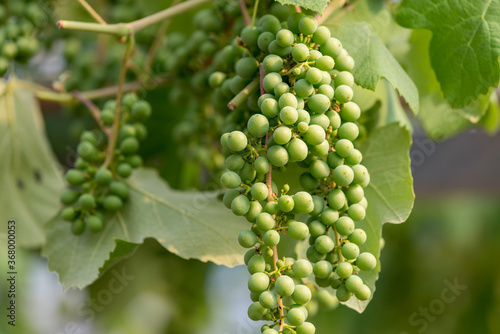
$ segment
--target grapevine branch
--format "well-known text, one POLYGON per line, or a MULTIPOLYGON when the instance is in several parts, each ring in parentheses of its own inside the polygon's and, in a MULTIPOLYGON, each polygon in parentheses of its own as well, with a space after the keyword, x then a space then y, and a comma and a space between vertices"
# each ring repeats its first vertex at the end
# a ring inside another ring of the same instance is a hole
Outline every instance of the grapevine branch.
POLYGON ((104 19, 90 6, 86 0, 78 0, 79 2, 82 6, 96 21, 102 25, 105 25, 106 23, 104 19))
POLYGON ((230 110, 234 110, 248 99, 249 96, 257 90, 259 82, 259 78, 256 78, 251 82, 241 91, 228 103, 228 107, 230 110))

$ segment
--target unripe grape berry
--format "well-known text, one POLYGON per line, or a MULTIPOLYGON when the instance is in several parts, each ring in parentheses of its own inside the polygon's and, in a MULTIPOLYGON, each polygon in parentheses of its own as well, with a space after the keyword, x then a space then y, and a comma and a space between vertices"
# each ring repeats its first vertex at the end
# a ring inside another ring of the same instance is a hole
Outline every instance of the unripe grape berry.
POLYGON ((277 84, 274 89, 274 94, 276 97, 280 97, 285 94, 290 92, 290 87, 287 83, 283 82, 282 82, 278 84, 277 84))
POLYGON ((266 212, 262 212, 257 218, 256 220, 257 226, 260 230, 265 231, 267 231, 273 229, 275 225, 275 220, 272 215, 266 212))
POLYGON ((355 225, 353 220, 349 217, 347 216, 343 216, 339 218, 335 224, 338 233, 344 236, 347 236, 351 234, 354 230, 355 225))
POLYGON ((249 318, 254 321, 263 320, 265 320, 263 318, 267 311, 266 309, 262 307, 258 301, 253 303, 249 306, 248 311, 247 313, 249 318))
POLYGON ((339 186, 345 187, 351 184, 354 178, 354 174, 352 170, 349 166, 345 165, 341 165, 334 169, 332 173, 332 178, 335 183, 339 186))
POLYGON ((306 61, 309 56, 309 49, 305 44, 299 43, 292 47, 291 53, 294 60, 298 62, 301 62, 306 61))
POLYGON ((126 178, 132 174, 132 167, 127 163, 120 163, 117 168, 117 172, 121 177, 126 178))
POLYGON ((66 174, 66 179, 68 182, 70 184, 75 186, 80 185, 85 181, 84 173, 82 171, 74 169, 70 169, 72 170, 68 170, 66 174))
POLYGON ((259 302, 262 306, 263 307, 267 309, 273 308, 278 306, 277 299, 276 295, 271 291, 265 291, 260 294, 259 298, 259 302))
MULTIPOLYGON (((258 254, 254 254, 247 262, 248 270, 250 274, 253 274, 259 272, 264 272, 266 263, 263 256, 258 254)), ((252 251, 251 249, 250 252, 252 251)))
POLYGON ((62 218, 66 221, 73 221, 76 215, 76 213, 74 209, 70 207, 66 207, 68 208, 64 208, 61 213, 62 218))
POLYGON ((113 176, 110 170, 106 169, 99 169, 95 175, 94 180, 95 178, 96 183, 100 185, 108 185, 112 180, 113 176))
POLYGON ((292 269, 295 275, 300 278, 305 278, 311 275, 313 268, 311 264, 308 260, 303 259, 299 259, 293 264, 292 269))
POLYGON ((272 98, 268 98, 263 101, 260 107, 260 108, 262 112, 266 117, 271 118, 276 117, 279 113, 280 110, 278 105, 278 101, 272 98))
POLYGON ((319 83, 321 81, 322 77, 322 72, 320 69, 313 67, 312 67, 307 70, 306 75, 305 77, 307 81, 313 85, 315 85, 319 83))
POLYGON ((309 214, 313 217, 316 217, 320 215, 323 211, 325 206, 325 203, 323 198, 317 195, 313 195, 313 202, 314 208, 312 212, 309 214))
POLYGON ((104 198, 102 204, 105 210, 113 212, 116 211, 120 210, 123 206, 123 202, 121 198, 115 195, 109 195, 105 197, 104 198))
POLYGON ((293 279, 288 276, 284 275, 279 277, 278 277, 275 283, 276 292, 281 296, 286 297, 291 296, 294 290, 295 286, 293 279))
POLYGON ((105 109, 103 110, 102 110, 100 114, 100 118, 104 125, 109 126, 111 126, 113 122, 114 118, 114 112, 113 110, 105 109))
POLYGON ((283 195, 279 198, 278 202, 278 206, 281 211, 285 212, 289 212, 293 210, 294 206, 294 201, 292 197, 292 196, 287 195, 283 195))
POLYGON ((316 178, 321 180, 322 179, 327 178, 330 173, 330 169, 327 163, 321 160, 316 160, 310 164, 310 171, 312 175, 316 178))
POLYGON ((270 247, 274 247, 275 246, 279 243, 280 239, 280 236, 278 232, 274 230, 269 230, 264 233, 263 238, 264 244, 270 247))
POLYGON ((237 171, 241 169, 245 164, 245 161, 241 155, 237 154, 234 154, 227 157, 225 163, 226 168, 230 170, 231 171, 237 171))
POLYGON ((329 277, 333 270, 332 265, 329 261, 321 260, 314 265, 313 270, 314 275, 319 278, 324 278, 322 279, 329 277))
POLYGON ((259 214, 261 214, 263 209, 262 205, 257 200, 256 202, 255 200, 250 202, 250 206, 249 210, 246 215, 245 213, 245 218, 250 222, 255 222, 259 214))
POLYGON ((279 56, 284 57, 288 57, 288 56, 291 52, 292 48, 291 46, 287 47, 280 47, 276 40, 272 40, 274 41, 271 41, 268 47, 268 49, 269 53, 278 55, 279 56))
POLYGON ((369 180, 369 174, 367 169, 365 166, 357 164, 358 165, 353 166, 352 169, 354 173, 354 178, 353 183, 358 184, 362 184, 369 180))
POLYGON ((266 184, 262 182, 256 182, 251 188, 251 193, 252 197, 258 201, 262 201, 266 199, 268 196, 269 192, 268 188, 266 184))
POLYGON ((280 29, 276 35, 276 41, 280 47, 286 47, 291 46, 294 41, 294 36, 292 32, 290 30, 286 29, 280 29))
POLYGON ((352 143, 349 139, 340 139, 335 145, 335 152, 341 157, 348 157, 353 153, 354 149, 354 147, 352 143))
POLYGON ((345 85, 351 87, 354 85, 354 78, 352 74, 350 72, 346 71, 342 71, 335 76, 334 84, 335 88, 339 87, 341 85, 345 85))
MULTIPOLYGON (((332 86, 327 84, 326 84, 319 86, 317 93, 318 94, 327 96, 329 100, 333 100, 334 96, 334 90, 332 86)), ((328 116, 324 115, 321 116, 325 116, 328 120, 328 121, 330 120, 328 116)))
POLYGON ((319 186, 320 182, 319 180, 315 178, 309 173, 303 173, 299 178, 299 182, 302 188, 303 188, 308 191, 310 191, 314 190, 319 186))
POLYGON ((305 135, 304 134, 304 138, 307 143, 311 145, 317 145, 322 143, 325 139, 326 135, 325 131, 321 126, 317 125, 310 125, 305 135))
POLYGON ((294 309, 289 310, 286 316, 287 321, 290 325, 294 326, 298 326, 302 324, 305 320, 305 318, 306 318, 304 313, 301 309, 297 308, 292 308, 294 309))
POLYGON ((345 204, 346 200, 346 197, 344 193, 341 189, 334 189, 328 194, 327 199, 328 204, 330 208, 334 210, 338 210, 342 208, 345 204))
POLYGON ((308 226, 304 223, 300 222, 292 222, 288 227, 287 231, 290 236, 294 239, 299 240, 303 240, 308 237, 309 230, 308 226))
POLYGON ((338 220, 339 216, 339 212, 330 208, 328 208, 321 213, 321 219, 322 223, 328 226, 331 226, 338 220))
POLYGON ((308 152, 308 148, 305 142, 298 138, 293 138, 289 143, 287 149, 289 156, 290 161, 298 162, 301 161, 305 160, 307 157, 308 152))
POLYGON ((245 149, 248 143, 248 140, 246 136, 243 132, 239 131, 232 131, 227 137, 227 145, 229 149, 236 152, 241 151, 245 149))
POLYGON ((342 104, 351 101, 351 100, 353 96, 353 92, 352 88, 346 85, 339 85, 335 90, 335 95, 334 93, 335 98, 338 102, 342 104))
POLYGON ((270 282, 269 277, 267 274, 263 273, 254 273, 250 278, 248 282, 248 287, 250 291, 258 293, 261 292, 265 291, 268 287, 270 282))
POLYGON ((287 125, 291 125, 295 123, 296 122, 298 118, 298 114, 297 110, 293 107, 289 106, 285 106, 285 107, 281 109, 279 115, 282 122, 287 125))
POLYGON ((317 251, 323 254, 326 254, 332 251, 334 247, 334 243, 332 239, 328 236, 324 235, 317 238, 314 245, 317 251))
POLYGON ((100 232, 103 228, 103 223, 102 219, 98 216, 94 215, 90 215, 92 216, 87 217, 87 222, 86 220, 87 225, 91 231, 95 233, 100 232))
POLYGON ((257 173, 263 175, 268 173, 270 169, 270 164, 267 158, 262 156, 256 159, 254 163, 255 169, 257 173))
POLYGON ((364 191, 362 187, 358 184, 354 184, 350 186, 349 187, 349 188, 345 190, 345 194, 350 204, 357 203, 361 201, 363 199, 364 195, 364 191))
POLYGON ((260 30, 254 27, 247 26, 241 30, 241 39, 245 45, 251 48, 257 46, 257 41, 260 34, 260 30))
POLYGON ((295 109, 297 109, 298 104, 297 99, 294 94, 289 93, 285 93, 287 94, 283 94, 279 99, 279 108, 282 109, 286 107, 291 107, 295 109))
POLYGON ((298 26, 300 33, 301 33, 305 35, 312 35, 317 29, 317 23, 316 19, 312 16, 306 15, 300 19, 298 26))
POLYGON ((277 145, 269 148, 267 153, 267 157, 269 161, 273 166, 280 167, 285 165, 288 163, 289 157, 287 150, 284 147, 277 145))
POLYGON ((276 329, 269 328, 267 329, 266 329, 261 333, 264 334, 279 334, 278 331, 274 330, 276 329))
POLYGON ((269 130, 269 123, 268 119, 264 116, 259 114, 254 114, 256 115, 252 115, 248 121, 247 127, 249 132, 252 136, 256 138, 260 138, 265 136, 269 130))
POLYGON ((348 301, 352 296, 352 293, 348 291, 345 285, 340 285, 336 292, 336 296, 339 301, 344 302, 348 301))
POLYGON ((359 136, 359 130, 358 126, 354 123, 350 122, 345 122, 347 123, 342 124, 340 128, 338 130, 338 134, 339 138, 346 139, 353 141, 359 136))
POLYGON ((250 203, 249 199, 245 196, 243 195, 239 195, 232 201, 231 206, 232 213, 238 216, 242 216, 248 213, 248 212, 250 208, 250 203))
POLYGON ((368 300, 370 298, 371 294, 371 292, 368 286, 367 285, 363 285, 360 290, 356 293, 355 294, 356 298, 357 298, 362 301, 368 300))
POLYGON ((230 189, 234 189, 240 186, 241 182, 241 178, 240 177, 237 173, 230 171, 223 173, 220 180, 222 184, 226 187, 230 189))
POLYGON ((271 55, 266 56, 262 62, 264 68, 268 73, 273 72, 280 72, 283 66, 283 59, 279 56, 271 54, 271 55))
POLYGON ((269 47, 270 43, 274 41, 275 37, 273 33, 269 32, 264 32, 260 34, 257 41, 257 44, 260 50, 267 52, 269 47))
POLYGON ((354 67, 355 66, 355 62, 353 58, 346 53, 344 53, 339 55, 336 59, 336 69, 340 71, 351 71, 354 67))
POLYGON ((78 220, 73 221, 72 226, 72 233, 76 235, 82 235, 85 230, 86 226, 85 222, 81 219, 76 219, 78 220))
POLYGON ((348 262, 340 262, 337 267, 335 271, 337 275, 341 278, 347 278, 352 275, 353 269, 352 265, 348 262))
POLYGON ((355 275, 352 275, 346 280, 345 285, 348 291, 352 293, 356 293, 360 291, 363 286, 363 281, 359 276, 355 275))
POLYGON ((133 137, 126 137, 120 144, 120 149, 123 153, 128 154, 135 153, 139 148, 139 143, 137 139, 133 137))
POLYGON ((79 156, 86 160, 92 160, 96 152, 96 150, 94 146, 89 142, 84 141, 80 143, 77 148, 77 152, 79 156))
POLYGON ((342 247, 342 254, 345 258, 349 260, 353 260, 357 258, 359 256, 360 250, 359 252, 359 247, 355 244, 351 242, 352 243, 347 243, 343 246, 342 247))
POLYGON ((142 100, 138 100, 138 101, 134 103, 131 109, 131 115, 133 119, 139 122, 143 122, 150 117, 151 113, 151 105, 146 101, 142 100))
POLYGON ((308 80, 304 79, 300 79, 295 83, 294 88, 294 90, 297 95, 298 96, 304 98, 311 96, 314 92, 314 88, 313 86, 308 80))
POLYGON ((307 286, 303 285, 296 285, 294 291, 292 295, 292 299, 298 304, 303 305, 309 302, 310 301, 312 296, 311 291, 307 286))
POLYGON ((356 266, 361 270, 365 271, 369 271, 375 268, 376 267, 377 261, 374 255, 368 252, 365 252, 360 254, 356 260, 356 266))
POLYGON ((284 145, 288 143, 292 137, 292 133, 289 127, 285 126, 281 126, 277 128, 276 128, 273 134, 273 138, 276 143, 280 145, 284 145))
POLYGON ((282 78, 280 74, 276 73, 272 72, 274 73, 268 73, 263 79, 263 86, 264 90, 268 93, 270 93, 274 92, 274 88, 278 83, 282 82, 282 78))
POLYGON ((295 204, 295 210, 299 213, 308 213, 312 211, 313 209, 313 202, 312 197, 309 193, 302 191, 296 193, 293 197, 295 204))
POLYGON ((275 35, 281 28, 281 24, 279 20, 276 16, 270 14, 266 14, 259 19, 258 24, 262 31, 267 31, 271 32, 275 35))
POLYGON ((327 55, 334 58, 338 56, 342 51, 343 50, 341 42, 337 39, 332 37, 330 37, 325 43, 320 46, 320 51, 325 55, 327 55))
POLYGON ((209 77, 208 81, 211 88, 215 88, 220 87, 226 78, 226 74, 222 72, 218 71, 217 72, 213 72, 209 77))
POLYGON ((313 220, 313 221, 309 223, 309 231, 312 237, 318 237, 322 235, 326 232, 326 227, 324 224, 317 220, 313 220))
POLYGON ((299 122, 297 125, 297 129, 300 133, 305 134, 303 133, 307 132, 308 128, 308 124, 305 122, 299 122))
POLYGON ((308 105, 309 110, 313 113, 320 114, 325 112, 330 108, 331 102, 329 98, 325 95, 321 94, 316 94, 310 98, 307 105, 308 105))
POLYGON ((319 70, 324 71, 331 71, 333 68, 335 64, 335 62, 333 58, 329 56, 325 55, 320 57, 316 60, 316 66, 319 70))
POLYGON ((356 229, 349 235, 348 240, 357 245, 360 246, 364 244, 366 242, 367 236, 365 231, 361 229, 356 229))
POLYGON ((244 57, 246 58, 242 58, 237 61, 235 67, 235 71, 238 75, 244 79, 253 79, 258 69, 259 65, 258 61, 255 58, 251 57, 244 57))
POLYGON ((238 237, 238 241, 241 246, 245 248, 251 248, 257 243, 258 239, 254 232, 253 232, 249 230, 245 230, 241 232, 240 232, 238 237))
POLYGON ((264 211, 272 215, 276 214, 278 211, 278 205, 277 201, 270 201, 266 203, 264 207, 264 211))
POLYGON ((299 326, 296 327, 296 334, 313 334, 316 332, 316 328, 315 327, 312 323, 308 322, 305 322, 299 326))
POLYGON ((128 186, 124 183, 119 181, 112 181, 109 186, 109 190, 110 194, 116 195, 120 197, 121 199, 125 200, 128 198, 129 194, 129 190, 128 186))
POLYGON ((359 221, 364 219, 366 215, 366 211, 364 207, 360 204, 354 204, 349 207, 348 212, 349 217, 350 217, 355 221, 359 221))

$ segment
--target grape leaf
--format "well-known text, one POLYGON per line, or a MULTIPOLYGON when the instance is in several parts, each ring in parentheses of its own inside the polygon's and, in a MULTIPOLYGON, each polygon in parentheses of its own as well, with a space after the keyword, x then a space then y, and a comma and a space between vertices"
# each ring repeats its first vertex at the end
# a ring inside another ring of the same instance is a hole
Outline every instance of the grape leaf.
POLYGON ((331 0, 275 0, 278 2, 284 5, 290 5, 297 6, 317 12, 321 14, 325 9, 330 1, 331 0))
MULTIPOLYGON (((360 148, 363 154, 363 163, 369 171, 371 180, 364 192, 368 202, 367 217, 362 221, 356 223, 356 227, 362 228, 367 234, 367 242, 360 248, 362 252, 368 251, 374 254, 379 258, 381 249, 380 248, 382 225, 386 223, 400 224, 406 221, 413 207, 414 198, 413 181, 411 173, 409 151, 411 144, 411 137, 408 130, 397 124, 391 124, 373 131, 367 141, 362 144, 360 148)), ((375 283, 378 278, 380 269, 380 259, 377 268, 368 272, 360 272, 360 276, 373 292, 375 291, 375 283)), ((345 305, 362 314, 370 300, 362 301, 352 297, 345 305)))
POLYGON ((408 103, 412 111, 416 114, 419 110, 419 98, 418 91, 412 80, 374 32, 366 23, 353 23, 341 26, 336 32, 336 36, 342 43, 344 47, 355 60, 356 65, 352 71, 357 84, 364 88, 374 90, 381 78, 385 78, 399 93, 408 103))
POLYGON ((406 28, 422 28, 432 31, 433 36, 430 45, 430 54, 431 62, 445 97, 454 108, 463 108, 489 91, 489 88, 498 86, 500 75, 499 61, 500 53, 500 0, 480 0, 476 1, 460 0, 405 0, 398 9, 396 15, 397 22, 406 28))
POLYGON ((64 186, 61 172, 47 140, 39 107, 33 95, 30 91, 23 89, 18 81, 12 79, 10 82, 0 81, 0 180, 1 187, 0 194, 0 211, 2 221, 13 220, 17 221, 17 240, 19 245, 29 247, 40 247, 45 241, 42 224, 52 218, 59 209, 59 195, 64 186))
POLYGON ((123 209, 107 219, 107 223, 102 232, 96 234, 86 231, 82 236, 75 236, 71 233, 69 224, 58 216, 46 225, 47 242, 42 253, 49 259, 49 269, 58 273, 60 280, 66 288, 71 287, 83 288, 97 279, 105 262, 114 262, 114 255, 125 256, 123 249, 135 250, 132 244, 141 244, 145 238, 153 237, 169 251, 185 259, 194 258, 202 261, 231 266, 243 263, 244 250, 237 242, 238 233, 247 226, 242 218, 235 217, 217 198, 217 192, 185 192, 170 189, 154 170, 138 168, 127 182, 130 187, 130 197, 123 209), (115 249, 117 239, 128 242, 122 244, 120 251, 110 255, 115 249))

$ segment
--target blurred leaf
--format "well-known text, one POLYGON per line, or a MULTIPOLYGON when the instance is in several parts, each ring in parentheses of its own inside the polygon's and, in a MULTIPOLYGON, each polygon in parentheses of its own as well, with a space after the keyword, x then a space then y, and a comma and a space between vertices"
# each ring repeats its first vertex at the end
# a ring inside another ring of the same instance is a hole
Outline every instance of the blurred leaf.
POLYGON ((445 97, 453 107, 462 108, 468 105, 482 95, 487 93, 491 87, 496 87, 499 82, 499 76, 500 36, 500 0, 494 0, 471 1, 465 0, 451 1, 447 0, 405 0, 398 9, 396 17, 397 22, 403 26, 410 28, 423 28, 432 31, 433 36, 430 45, 430 54, 431 62, 445 97))
POLYGON ((311 10, 317 12, 321 14, 325 9, 330 1, 331 0, 275 0, 278 2, 285 5, 301 6, 303 8, 311 10))
MULTIPOLYGON (((413 207, 414 200, 413 181, 411 173, 409 152, 411 144, 411 137, 408 130, 397 124, 392 124, 375 130, 370 137, 360 148, 363 154, 363 163, 369 171, 371 179, 370 183, 365 190, 365 195, 369 204, 366 217, 363 221, 356 223, 356 227, 362 228, 367 234, 367 242, 361 247, 361 251, 375 254, 378 259, 380 255, 380 248, 382 225, 386 223, 400 224, 406 221, 413 207)), ((360 272, 359 275, 374 293, 380 269, 380 260, 376 269, 368 272, 360 272)), ((366 301, 361 301, 352 297, 345 305, 360 313, 364 311, 371 299, 366 301)))
POLYGON ((98 234, 87 232, 80 236, 75 236, 71 233, 69 225, 58 216, 45 226, 48 241, 42 253, 49 259, 49 268, 59 274, 59 278, 65 287, 74 287, 83 288, 98 278, 100 269, 109 258, 115 247, 115 240, 119 239, 131 243, 142 243, 144 239, 150 237, 154 238, 169 251, 185 259, 194 258, 204 262, 210 262, 232 266, 242 263, 244 250, 238 245, 237 236, 244 227, 243 221, 233 215, 217 198, 217 192, 184 192, 170 189, 154 170, 138 169, 127 183, 130 187, 130 198, 124 209, 109 218, 103 231, 98 234))
POLYGON ((31 92, 20 87, 17 81, 11 80, 10 82, 0 81, 0 182, 1 186, 0 197, 0 211, 3 221, 16 220, 18 229, 17 238, 19 245, 29 247, 39 247, 44 243, 45 239, 41 225, 53 217, 60 208, 59 195, 64 186, 59 168, 46 137, 43 121, 39 107, 31 92))
POLYGON ((386 78, 399 93, 408 103, 412 111, 416 114, 419 110, 419 94, 415 85, 412 80, 374 32, 366 23, 353 23, 344 25, 337 30, 337 36, 351 56, 355 59, 356 65, 352 71, 357 84, 364 88, 374 90, 381 78, 386 78))

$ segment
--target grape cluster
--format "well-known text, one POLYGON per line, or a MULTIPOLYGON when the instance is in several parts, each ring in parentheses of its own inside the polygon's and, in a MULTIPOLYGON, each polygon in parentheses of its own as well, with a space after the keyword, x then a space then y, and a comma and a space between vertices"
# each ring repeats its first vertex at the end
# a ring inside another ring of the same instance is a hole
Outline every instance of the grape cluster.
MULTIPOLYGON (((121 116, 115 152, 106 152, 106 142, 104 133, 95 131, 86 131, 82 133, 77 149, 78 157, 75 162, 74 168, 67 171, 66 179, 71 187, 63 191, 60 198, 62 203, 67 206, 63 209, 61 214, 63 219, 72 223, 72 230, 75 235, 83 234, 87 226, 92 232, 98 232, 102 230, 105 221, 104 212, 112 213, 121 209, 129 194, 128 185, 122 181, 132 174, 133 169, 142 165, 142 158, 137 153, 140 143, 147 135, 147 130, 142 123, 151 115, 151 108, 148 102, 141 100, 132 92, 124 96, 122 101, 121 116), (108 154, 113 154, 114 158, 108 166, 103 165, 108 154)), ((113 122, 116 104, 115 99, 106 102, 100 114, 102 123, 108 128, 112 126, 113 122)))
POLYGON ((259 68, 263 69, 261 93, 256 100, 257 110, 246 107, 246 126, 239 130, 228 131, 221 136, 221 144, 229 154, 226 160, 227 171, 221 177, 221 183, 230 190, 225 193, 222 201, 236 216, 244 216, 252 225, 250 229, 241 232, 238 238, 240 245, 249 249, 245 256, 245 262, 251 275, 248 284, 252 302, 247 313, 252 320, 267 320, 272 322, 262 327, 264 334, 288 333, 309 334, 316 332, 314 325, 306 321, 309 312, 313 312, 316 304, 310 302, 314 295, 325 304, 334 305, 336 301, 326 288, 334 288, 337 301, 345 302, 354 296, 359 300, 368 300, 372 293, 358 273, 375 269, 378 261, 373 254, 361 250, 368 237, 363 229, 356 228, 356 222, 365 219, 367 204, 364 191, 370 180, 368 169, 361 164, 363 154, 355 148, 359 132, 357 121, 361 113, 358 105, 352 102, 354 79, 350 72, 354 66, 354 60, 325 26, 318 26, 316 18, 296 12, 284 22, 269 14, 261 17, 255 27, 247 27, 242 30, 240 38, 245 51, 234 66, 235 76, 229 79, 216 72, 210 79, 220 78, 218 87, 223 90, 225 85, 242 87, 259 76, 259 68), (279 189, 272 179, 272 170, 278 170, 286 174, 286 167, 295 164, 305 169, 299 179, 302 190, 292 194, 287 183, 279 189), (309 246, 300 259, 279 258, 276 247, 285 233, 295 240, 308 240, 309 246))
POLYGON ((36 36, 38 30, 47 20, 46 15, 37 3, 20 0, 8 2, 8 5, 0 4, 0 76, 4 75, 10 67, 12 62, 26 63, 39 49, 39 43, 36 36))

